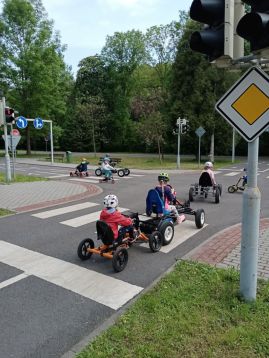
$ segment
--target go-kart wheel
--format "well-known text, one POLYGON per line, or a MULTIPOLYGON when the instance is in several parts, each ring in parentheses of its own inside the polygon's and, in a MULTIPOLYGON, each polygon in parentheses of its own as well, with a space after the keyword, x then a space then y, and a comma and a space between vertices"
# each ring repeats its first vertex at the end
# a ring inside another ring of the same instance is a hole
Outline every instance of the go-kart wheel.
POLYGON ((128 262, 128 253, 126 248, 122 247, 118 247, 115 251, 113 255, 112 261, 112 265, 114 269, 115 272, 121 272, 126 266, 128 262))
POLYGON ((162 244, 162 236, 160 232, 158 231, 154 231, 149 237, 149 246, 152 252, 156 252, 160 251, 162 244))
POLYGON ((95 175, 97 176, 101 176, 102 174, 102 172, 100 168, 97 168, 95 171, 95 175))
POLYGON ((164 223, 163 221, 158 229, 159 231, 162 235, 162 245, 167 245, 172 241, 174 234, 174 227, 172 223, 170 222, 164 221, 164 223))
POLYGON ((194 189, 192 186, 189 190, 189 201, 192 202, 193 202, 194 198, 194 189))
POLYGON ((123 169, 119 169, 117 172, 117 173, 119 177, 123 177, 125 174, 124 170, 123 169))
POLYGON ((130 170, 128 168, 124 168, 124 175, 127 176, 130 174, 130 170))
POLYGON ((94 243, 92 239, 88 238, 82 240, 79 245, 77 251, 78 256, 81 260, 85 260, 89 259, 92 255, 92 253, 87 251, 88 248, 94 248, 94 243))
POLYGON ((234 185, 228 187, 228 191, 229 193, 233 193, 238 190, 236 188, 234 185))
POLYGON ((73 173, 71 171, 70 173, 70 177, 73 177, 73 173))
POLYGON ((199 229, 203 227, 205 222, 205 213, 203 209, 199 209, 195 211, 195 223, 197 228, 199 229))
POLYGON ((220 197, 222 194, 222 184, 219 184, 217 185, 219 189, 220 197))
POLYGON ((220 201, 220 194, 218 186, 215 191, 215 202, 217 205, 220 201))
POLYGON ((87 178, 89 175, 89 173, 87 171, 86 174, 87 178))

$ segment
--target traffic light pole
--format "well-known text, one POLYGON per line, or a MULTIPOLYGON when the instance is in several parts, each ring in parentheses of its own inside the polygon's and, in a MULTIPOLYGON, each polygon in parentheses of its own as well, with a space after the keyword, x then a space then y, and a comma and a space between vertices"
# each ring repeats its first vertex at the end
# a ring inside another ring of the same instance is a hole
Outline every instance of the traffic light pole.
POLYGON ((8 150, 8 140, 7 129, 7 125, 5 119, 5 97, 2 97, 2 101, 1 102, 2 106, 1 110, 3 114, 4 122, 4 132, 5 150, 5 156, 6 174, 6 181, 9 182, 11 181, 11 175, 10 162, 10 158, 8 150))

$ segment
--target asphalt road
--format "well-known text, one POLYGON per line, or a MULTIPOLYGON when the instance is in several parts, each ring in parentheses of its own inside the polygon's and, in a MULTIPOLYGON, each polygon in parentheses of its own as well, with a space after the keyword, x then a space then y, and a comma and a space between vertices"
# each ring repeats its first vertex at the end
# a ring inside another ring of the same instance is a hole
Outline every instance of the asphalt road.
MULTIPOLYGON (((77 247, 82 238, 91 237, 96 241, 95 220, 85 225, 78 223, 86 215, 93 214, 102 209, 102 198, 109 193, 114 193, 119 197, 120 207, 143 214, 145 210, 145 200, 147 191, 156 185, 157 175, 146 173, 140 176, 131 176, 127 179, 120 178, 115 184, 102 184, 103 193, 95 197, 75 203, 56 206, 63 209, 63 214, 53 215, 52 208, 39 210, 7 217, 1 219, 1 231, 0 252, 7 252, 7 259, 0 262, 0 295, 1 305, 0 358, 60 357, 70 350, 84 338, 92 334, 127 307, 137 295, 146 289, 178 260, 192 249, 217 232, 241 221, 242 211, 242 193, 227 194, 227 187, 235 183, 245 164, 221 170, 216 174, 217 181, 223 185, 223 194, 218 205, 212 198, 192 202, 191 207, 205 209, 207 226, 201 230, 196 229, 192 216, 187 217, 189 221, 177 227, 174 241, 178 243, 168 251, 152 253, 147 246, 135 245, 129 250, 129 263, 123 272, 115 273, 112 268, 111 261, 95 255, 88 261, 81 262, 77 255, 77 247), (83 204, 78 211, 65 212, 65 208, 76 204, 83 204), (181 243, 180 239, 185 228, 187 224, 188 239, 181 243), (2 282, 10 282, 5 287, 1 287, 2 282)), ((261 192, 261 217, 269 217, 268 185, 269 162, 259 162, 258 186, 261 192)), ((176 189, 178 198, 187 198, 190 184, 198 181, 199 174, 191 172, 183 174, 170 174, 171 182, 176 189)), ((42 171, 44 176, 66 175, 68 169, 18 165, 17 172, 38 174, 42 171)), ((64 176, 58 180, 71 180, 64 176)))

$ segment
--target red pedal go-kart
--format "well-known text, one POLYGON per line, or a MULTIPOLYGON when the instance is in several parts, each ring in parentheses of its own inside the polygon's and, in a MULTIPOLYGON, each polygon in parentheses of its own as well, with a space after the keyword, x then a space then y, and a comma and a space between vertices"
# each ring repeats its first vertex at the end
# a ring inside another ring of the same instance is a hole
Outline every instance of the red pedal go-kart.
POLYGON ((85 171, 81 172, 77 170, 73 172, 70 172, 70 175, 71 177, 75 176, 80 177, 88 177, 89 175, 88 171, 85 171))

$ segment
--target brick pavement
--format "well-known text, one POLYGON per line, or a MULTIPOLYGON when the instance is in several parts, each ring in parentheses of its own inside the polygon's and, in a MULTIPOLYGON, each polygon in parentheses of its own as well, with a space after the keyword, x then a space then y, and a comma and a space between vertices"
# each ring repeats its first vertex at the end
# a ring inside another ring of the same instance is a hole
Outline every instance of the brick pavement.
MULTIPOLYGON (((214 235, 201 245, 185 255, 184 259, 188 259, 206 263, 219 267, 225 268, 232 267, 238 270, 240 269, 241 231, 241 223, 240 223, 223 230, 214 235)), ((269 279, 269 218, 260 219, 260 229, 258 249, 258 277, 266 279, 269 279)))

